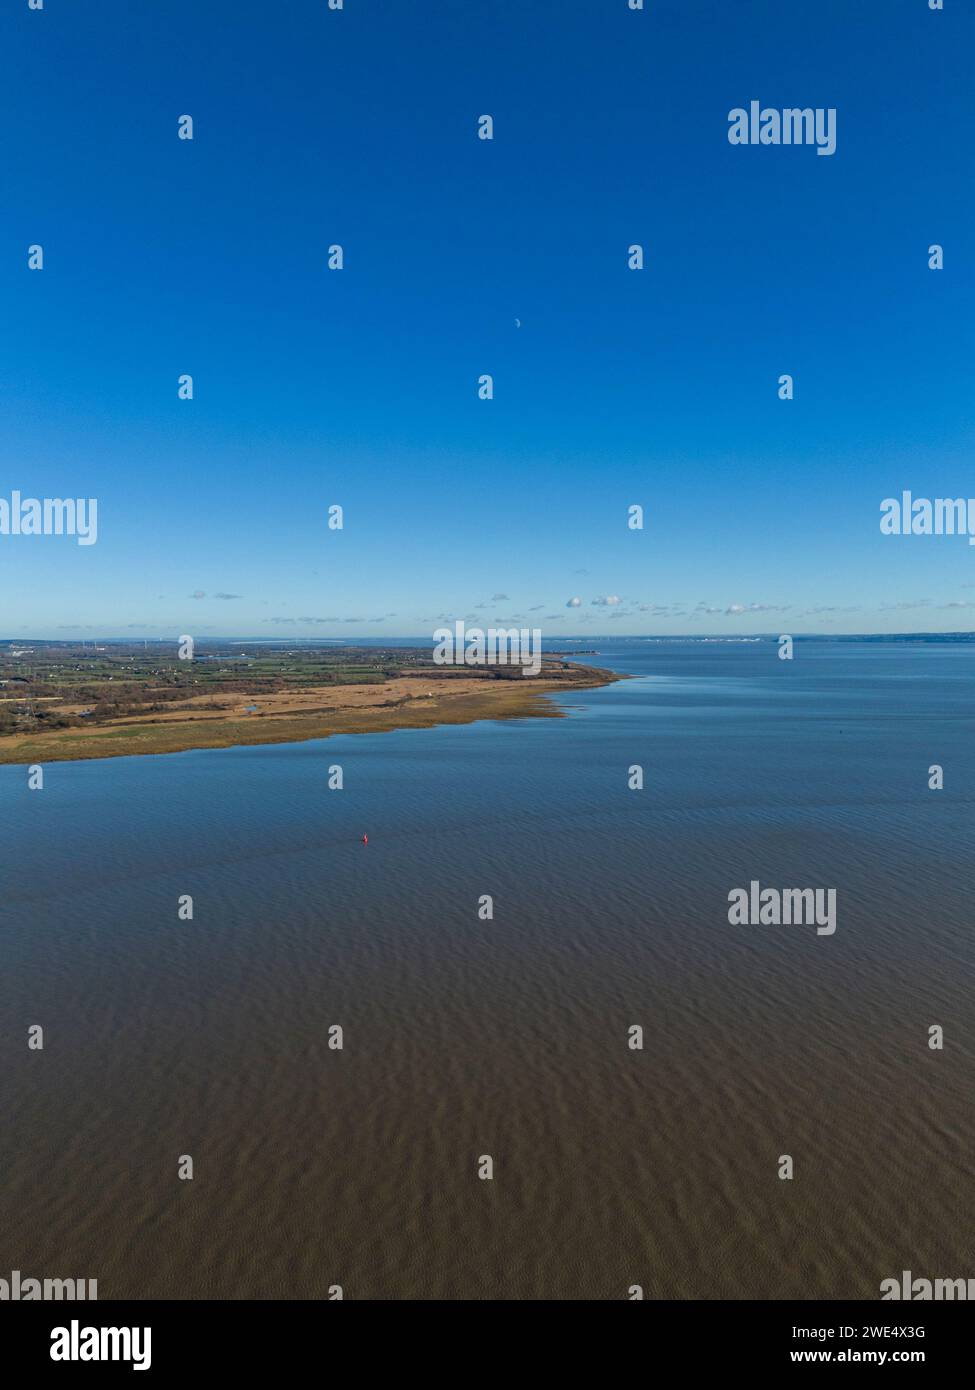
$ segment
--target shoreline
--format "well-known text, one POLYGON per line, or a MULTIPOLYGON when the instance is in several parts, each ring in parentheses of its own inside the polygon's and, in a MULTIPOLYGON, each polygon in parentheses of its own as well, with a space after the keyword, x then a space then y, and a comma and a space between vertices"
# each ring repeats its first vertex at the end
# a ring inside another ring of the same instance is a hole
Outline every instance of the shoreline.
POLYGON ((87 728, 12 735, 0 739, 0 765, 20 766, 58 762, 87 761, 126 756, 150 756, 189 751, 302 742, 343 734, 374 733, 516 718, 564 718, 566 712, 547 697, 553 694, 598 688, 627 678, 623 673, 564 662, 560 680, 546 673, 516 681, 473 679, 460 691, 443 690, 391 701, 356 705, 354 696, 383 694, 370 685, 344 687, 343 695, 354 703, 306 709, 263 710, 244 717, 236 711, 185 719, 149 717, 130 719, 87 728))

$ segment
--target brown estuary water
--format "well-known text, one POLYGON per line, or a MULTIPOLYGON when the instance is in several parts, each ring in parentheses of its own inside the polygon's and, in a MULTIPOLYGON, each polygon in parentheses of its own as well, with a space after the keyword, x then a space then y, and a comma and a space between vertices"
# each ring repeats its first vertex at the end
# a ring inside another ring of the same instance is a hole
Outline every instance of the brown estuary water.
POLYGON ((293 745, 50 765, 42 791, 28 791, 25 767, 0 767, 0 1097, 0 1276, 95 1278, 104 1298, 325 1298, 335 1284, 351 1299, 622 1299, 638 1283, 648 1298, 876 1298, 888 1276, 975 1276, 972 1248, 975 1052, 972 1012, 975 646, 798 642, 793 662, 777 661, 775 644, 601 643, 595 662, 636 678, 564 698, 569 717, 353 736, 293 745), (835 890, 836 927, 729 922, 729 894, 750 885, 835 890), (344 789, 328 789, 331 765, 342 764, 344 789), (43 1050, 27 1047, 31 1026, 43 1027, 43 1050), (933 764, 944 767, 943 790, 928 787, 933 764), (193 1157, 192 1181, 177 1176, 182 1155, 193 1157), (493 1158, 493 1179, 477 1176, 482 1155, 493 1158), (493 920, 478 916, 483 895, 493 898, 493 920))

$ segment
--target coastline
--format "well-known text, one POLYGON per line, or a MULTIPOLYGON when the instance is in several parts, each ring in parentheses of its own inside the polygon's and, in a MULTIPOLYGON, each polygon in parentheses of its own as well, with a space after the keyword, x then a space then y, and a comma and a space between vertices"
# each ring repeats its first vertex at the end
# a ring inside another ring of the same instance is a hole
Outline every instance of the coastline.
POLYGON ((386 701, 378 700, 385 691, 374 686, 346 686, 341 695, 345 702, 304 709, 261 710, 246 716, 237 711, 186 719, 138 717, 86 728, 11 735, 0 739, 0 765, 25 765, 110 758, 308 741, 338 734, 375 733, 493 720, 564 717, 565 711, 547 697, 555 693, 598 688, 627 678, 623 673, 565 662, 558 679, 551 673, 515 680, 470 679, 460 691, 446 688, 386 701), (364 692, 373 697, 373 704, 355 698, 364 692))

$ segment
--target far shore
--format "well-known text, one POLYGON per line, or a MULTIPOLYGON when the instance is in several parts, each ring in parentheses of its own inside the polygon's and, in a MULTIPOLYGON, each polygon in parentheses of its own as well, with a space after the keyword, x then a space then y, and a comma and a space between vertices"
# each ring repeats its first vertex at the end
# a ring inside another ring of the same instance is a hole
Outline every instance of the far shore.
POLYGON ((0 764, 32 764, 306 741, 338 734, 373 733, 493 720, 564 716, 565 711, 547 696, 600 687, 625 678, 620 673, 564 661, 555 669, 546 664, 536 677, 491 678, 490 672, 458 673, 448 680, 436 680, 418 670, 378 683, 315 686, 274 692, 257 697, 235 694, 184 703, 178 711, 129 716, 88 727, 19 732, 0 738, 0 764))

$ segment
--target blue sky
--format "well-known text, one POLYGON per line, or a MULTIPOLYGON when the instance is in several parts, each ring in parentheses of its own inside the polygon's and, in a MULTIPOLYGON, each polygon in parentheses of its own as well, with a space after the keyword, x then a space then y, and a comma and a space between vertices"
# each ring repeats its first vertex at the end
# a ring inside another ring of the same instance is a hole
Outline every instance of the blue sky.
POLYGON ((933 13, 925 0, 742 0, 724 5, 658 0, 633 13, 624 0, 349 0, 335 13, 321 0, 202 0, 184 7, 151 0, 48 0, 39 13, 8 3, 0 27, 9 73, 0 95, 5 144, 0 239, 0 495, 97 497, 99 542, 0 536, 0 635, 383 635, 423 633, 444 618, 529 619, 547 634, 975 629, 975 550, 961 538, 880 536, 880 500, 909 487, 916 496, 973 496, 972 7, 955 0, 933 13), (729 145, 728 112, 755 99, 765 107, 836 107, 837 150, 729 145), (627 270, 626 248, 646 246, 646 270, 627 270), (44 271, 27 270, 27 246, 44 245, 44 271), (644 531, 626 529, 627 506, 645 507, 644 531), (945 245, 945 270, 928 270, 927 247, 945 245), (329 244, 344 246, 345 269, 326 270, 329 244), (194 375, 194 401, 177 400, 179 374, 194 375), (796 399, 778 400, 780 374, 794 375, 796 399), (480 374, 493 374, 495 399, 477 400, 480 374), (494 141, 476 138, 481 114, 495 117, 494 141), (176 138, 182 114, 194 116, 193 142, 176 138), (333 503, 344 507, 344 530, 326 527, 333 503))

